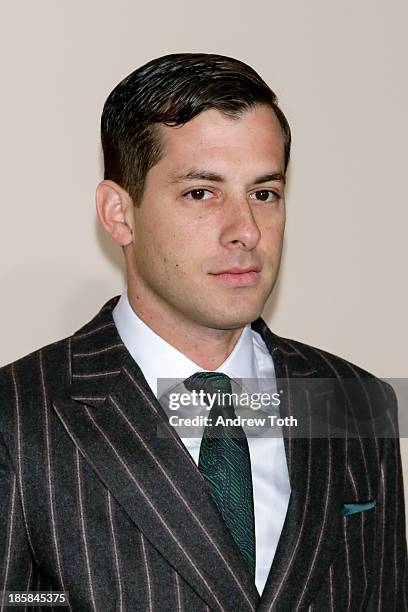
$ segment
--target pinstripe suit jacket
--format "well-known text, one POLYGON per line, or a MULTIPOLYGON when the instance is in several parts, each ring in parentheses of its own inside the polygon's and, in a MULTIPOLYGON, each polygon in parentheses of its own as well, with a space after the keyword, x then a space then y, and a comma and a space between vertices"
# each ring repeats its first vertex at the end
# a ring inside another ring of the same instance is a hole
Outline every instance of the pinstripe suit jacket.
MULTIPOLYGON (((258 593, 244 562, 211 499, 207 486, 183 444, 172 429, 167 437, 157 437, 157 426, 167 421, 140 370, 122 344, 111 315, 118 298, 108 301, 94 319, 72 336, 41 349, 0 370, 0 590, 68 590, 72 611, 204 612, 209 611, 312 611, 406 610, 406 551, 401 466, 397 439, 295 439, 284 429, 285 445, 292 490, 287 515, 273 564, 262 597, 258 593), (376 499, 376 508, 343 517, 342 504, 376 499)), ((364 383, 371 375, 337 357, 298 342, 286 340, 271 333, 261 318, 251 325, 261 333, 273 357, 278 378, 287 380, 287 398, 281 408, 283 414, 292 412, 289 381, 297 377, 354 377, 362 388, 355 410, 370 402, 370 388, 364 383)), ((385 412, 396 400, 389 386, 377 380, 385 412)))

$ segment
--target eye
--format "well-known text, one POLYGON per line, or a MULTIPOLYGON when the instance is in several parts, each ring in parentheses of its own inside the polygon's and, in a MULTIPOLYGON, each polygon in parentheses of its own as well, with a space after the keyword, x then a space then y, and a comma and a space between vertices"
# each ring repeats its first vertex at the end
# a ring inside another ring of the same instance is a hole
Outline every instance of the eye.
POLYGON ((266 189, 262 189, 256 191, 251 194, 250 193, 250 198, 258 201, 267 202, 274 202, 280 200, 280 195, 274 191, 272 190, 266 189))
POLYGON ((186 193, 185 195, 188 199, 197 200, 205 200, 209 199, 212 195, 212 194, 209 190, 203 189, 195 189, 186 193), (206 196, 205 198, 205 194, 210 194, 206 196))

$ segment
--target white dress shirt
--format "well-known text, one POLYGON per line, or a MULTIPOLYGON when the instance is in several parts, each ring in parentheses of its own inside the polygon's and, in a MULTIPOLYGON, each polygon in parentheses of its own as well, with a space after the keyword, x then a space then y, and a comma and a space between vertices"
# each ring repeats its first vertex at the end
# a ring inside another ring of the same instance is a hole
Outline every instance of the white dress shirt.
MULTIPOLYGON (((248 441, 251 463, 253 486, 256 546, 256 569, 255 582, 258 592, 262 594, 274 556, 286 515, 290 494, 290 486, 283 440, 281 433, 278 437, 256 437, 248 436, 248 441)), ((194 373, 203 369, 157 334, 136 315, 129 303, 125 289, 113 311, 113 318, 119 334, 125 346, 142 371, 154 395, 158 398, 157 379, 175 379, 184 380, 194 373)), ((225 361, 216 369, 234 379, 257 379, 264 378, 276 380, 272 358, 261 336, 247 324, 233 350, 225 361)), ((182 441, 198 466, 200 438, 188 438, 182 437, 182 441)))

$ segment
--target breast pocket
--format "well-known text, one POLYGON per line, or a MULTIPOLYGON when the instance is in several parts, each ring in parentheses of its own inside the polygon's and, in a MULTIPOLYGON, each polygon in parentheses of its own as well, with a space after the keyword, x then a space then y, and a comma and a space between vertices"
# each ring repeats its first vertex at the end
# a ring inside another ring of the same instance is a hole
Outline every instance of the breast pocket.
POLYGON ((340 524, 339 537, 336 555, 327 573, 323 587, 316 601, 322 602, 322 608, 315 606, 317 610, 329 609, 326 598, 328 593, 336 603, 336 610, 364 610, 374 586, 374 578, 373 565, 375 557, 375 537, 376 509, 374 505, 368 509, 349 513, 340 517, 340 524), (325 601, 326 608, 323 607, 325 601))
POLYGON ((349 546, 357 540, 361 540, 361 545, 366 547, 373 544, 375 532, 376 506, 375 500, 358 503, 343 504, 342 511, 342 529, 341 538, 345 546, 349 546))

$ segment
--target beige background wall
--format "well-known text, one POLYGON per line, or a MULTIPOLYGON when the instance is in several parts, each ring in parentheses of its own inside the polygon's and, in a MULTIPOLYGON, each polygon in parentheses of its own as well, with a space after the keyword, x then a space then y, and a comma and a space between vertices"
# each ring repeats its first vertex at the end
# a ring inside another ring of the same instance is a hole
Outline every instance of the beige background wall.
MULTIPOLYGON (((0 10, 1 114, 0 163, 1 174, 0 309, 0 364, 4 364, 44 344, 71 333, 92 316, 107 299, 121 290, 120 254, 108 244, 97 227, 94 205, 94 187, 101 178, 98 120, 106 95, 122 77, 149 59, 169 52, 188 51, 216 52, 240 58, 255 67, 278 94, 293 128, 294 140, 288 195, 288 225, 281 277, 273 301, 267 306, 266 317, 275 332, 314 344, 349 359, 382 377, 408 377, 406 358, 407 337, 406 236, 408 221, 406 166, 408 87, 406 76, 408 6, 404 0, 334 0, 233 2, 208 0, 202 3, 179 0, 152 3, 120 0, 39 0, 35 3, 3 0, 0 10)), ((408 473, 408 446, 404 451, 406 481, 408 473)))

